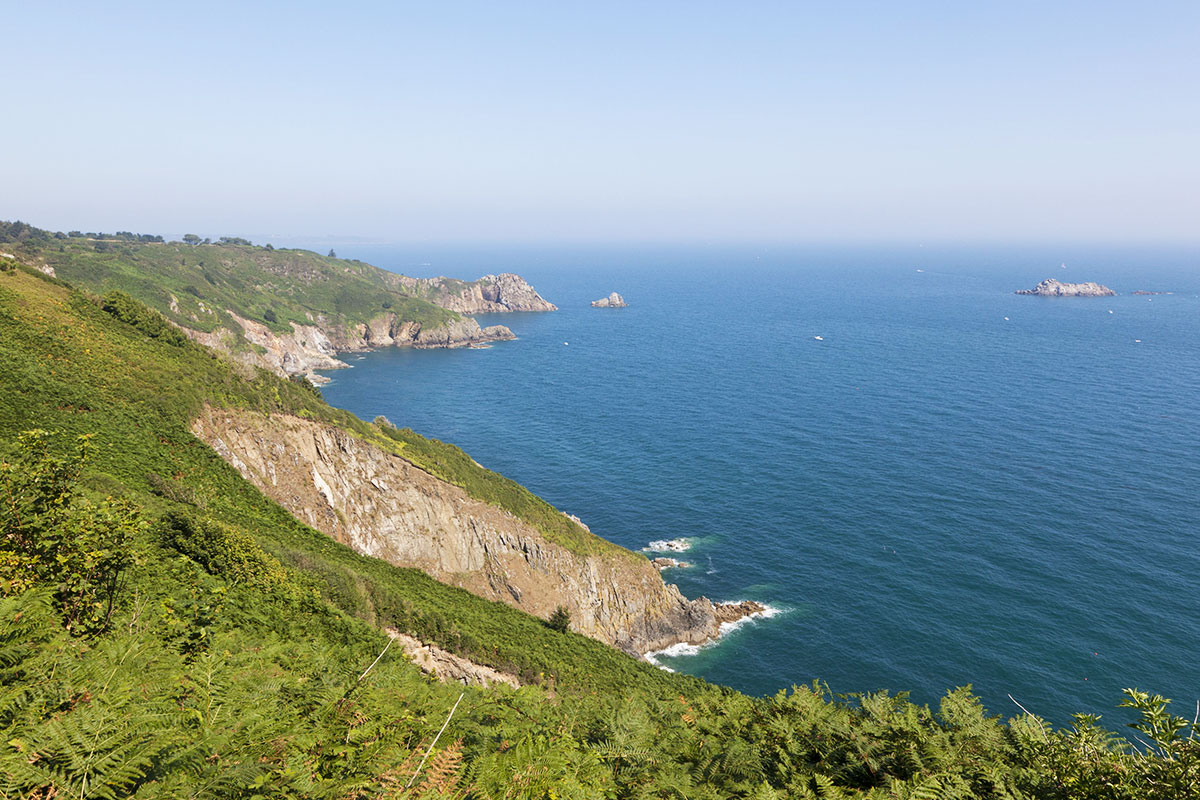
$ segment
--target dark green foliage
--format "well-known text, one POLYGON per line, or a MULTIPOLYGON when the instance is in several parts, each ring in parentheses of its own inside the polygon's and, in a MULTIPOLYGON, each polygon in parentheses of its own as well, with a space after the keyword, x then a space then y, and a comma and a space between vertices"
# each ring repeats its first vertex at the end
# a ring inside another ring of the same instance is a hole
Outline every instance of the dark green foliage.
POLYGON ((20 221, 8 222, 0 221, 0 243, 11 243, 44 242, 50 239, 49 233, 20 221))
POLYGON ((77 495, 76 486, 91 437, 79 437, 75 453, 64 458, 51 454, 50 435, 39 429, 20 434, 14 460, 0 462, 0 594, 16 594, 35 587, 49 587, 67 630, 77 634, 97 634, 107 629, 124 573, 132 564, 131 540, 139 524, 138 509, 126 500, 109 497, 97 505, 77 495))
POLYGON ((171 511, 162 518, 157 528, 166 544, 196 562, 210 573, 222 577, 231 584, 245 583, 262 586, 271 586, 286 582, 287 578, 280 563, 261 549, 253 538, 243 531, 216 521, 200 518, 182 511, 171 511))
POLYGON ((548 627, 561 633, 567 632, 570 628, 570 615, 569 610, 559 604, 547 622, 548 627))
POLYGON ((183 346, 187 341, 187 337, 177 329, 170 325, 162 315, 150 309, 123 292, 114 290, 106 293, 103 298, 102 309, 122 321, 137 328, 146 335, 176 346, 183 346))

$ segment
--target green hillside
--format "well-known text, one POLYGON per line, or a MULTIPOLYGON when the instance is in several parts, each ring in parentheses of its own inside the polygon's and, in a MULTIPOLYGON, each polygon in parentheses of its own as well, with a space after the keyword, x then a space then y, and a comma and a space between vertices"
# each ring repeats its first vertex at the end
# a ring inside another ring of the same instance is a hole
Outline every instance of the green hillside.
MULTIPOLYGON (((125 294, 89 295, 0 256, 0 734, 0 798, 105 797, 838 798, 1170 798, 1194 796, 1200 783, 1200 751, 1189 723, 1167 714, 1158 698, 1130 695, 1143 711, 1138 750, 1086 718, 1061 732, 1028 715, 1007 723, 987 715, 966 688, 951 691, 936 710, 911 704, 903 694, 832 698, 818 683, 762 700, 658 670, 574 633, 558 633, 533 617, 354 552, 294 520, 189 433, 191 419, 205 403, 331 421, 534 521, 550 511, 485 471, 473 472, 462 452, 407 432, 373 426, 329 406, 306 383, 239 368, 184 338, 157 313, 125 294), (396 627, 474 660, 520 675, 526 688, 466 689, 433 681, 389 647, 382 627, 396 627)), ((141 263, 119 253, 113 270, 136 278, 141 263)))
POLYGON ((250 245, 246 240, 201 244, 141 240, 161 237, 106 236, 102 238, 56 234, 26 226, 13 232, 21 223, 0 223, 0 243, 23 257, 52 267, 59 277, 96 292, 119 289, 144 302, 178 324, 208 332, 220 327, 239 329, 226 310, 264 324, 278 333, 290 332, 290 322, 309 326, 320 315, 334 328, 364 323, 383 313, 394 312, 401 320, 419 322, 423 328, 437 328, 461 316, 403 291, 393 274, 362 262, 318 255, 310 251, 250 245))

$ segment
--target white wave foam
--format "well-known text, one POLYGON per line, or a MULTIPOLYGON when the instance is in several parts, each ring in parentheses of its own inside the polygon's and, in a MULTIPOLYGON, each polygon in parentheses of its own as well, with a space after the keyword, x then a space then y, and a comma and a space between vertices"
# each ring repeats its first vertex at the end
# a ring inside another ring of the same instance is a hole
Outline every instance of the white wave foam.
POLYGON ((643 548, 643 552, 675 552, 679 553, 689 551, 692 546, 692 540, 683 537, 669 540, 657 540, 649 542, 647 546, 643 548))
MULTIPOLYGON (((669 672, 675 672, 675 670, 657 661, 658 656, 675 657, 689 656, 699 654, 702 649, 717 645, 725 635, 755 619, 766 619, 784 613, 784 609, 764 604, 763 610, 731 622, 720 623, 717 638, 710 640, 699 645, 680 642, 661 650, 650 651, 643 654, 647 661, 659 668, 669 672)), ((736 603, 743 601, 730 601, 736 603)))
POLYGON ((681 642, 670 646, 664 649, 656 651, 651 651, 643 654, 647 661, 659 668, 669 672, 675 672, 675 670, 661 663, 656 658, 660 656, 677 657, 695 655, 699 653, 701 649, 704 645, 693 645, 685 642, 681 642))
MULTIPOLYGON (((767 619, 783 613, 783 609, 765 604, 763 610, 746 616, 730 622, 721 623, 718 636, 722 637, 731 632, 757 619, 767 619)), ((732 605, 743 601, 732 601, 732 605)))

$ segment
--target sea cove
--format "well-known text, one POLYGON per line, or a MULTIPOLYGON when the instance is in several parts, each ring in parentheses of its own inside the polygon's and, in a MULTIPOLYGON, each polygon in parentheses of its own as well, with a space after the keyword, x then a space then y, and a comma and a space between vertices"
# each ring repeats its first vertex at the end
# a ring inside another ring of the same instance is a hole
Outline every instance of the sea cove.
POLYGON ((745 623, 717 644, 661 663, 760 695, 818 677, 840 692, 909 688, 924 703, 968 681, 995 713, 1014 713, 1008 695, 1060 724, 1078 710, 1114 716, 1121 687, 1139 685, 1189 703, 1198 680, 1190 649, 1200 633, 1195 609, 1200 563, 1192 539, 1199 512, 1200 459, 1190 444, 1200 435, 1196 252, 1056 248, 927 250, 912 248, 776 250, 757 248, 361 250, 352 256, 416 276, 517 271, 560 311, 480 316, 480 324, 507 324, 519 338, 482 351, 383 350, 352 357, 323 390, 330 402, 368 419, 380 414, 462 447, 482 464, 517 480, 607 538, 637 551, 653 541, 688 537, 692 548, 677 557, 695 566, 662 573, 689 597, 761 601, 782 613, 745 623), (1118 297, 1047 300, 1012 295, 1048 277, 1110 285, 1118 297), (593 310, 589 302, 615 288, 630 302, 619 314, 593 310), (1174 291, 1169 297, 1133 295, 1146 287, 1174 291))

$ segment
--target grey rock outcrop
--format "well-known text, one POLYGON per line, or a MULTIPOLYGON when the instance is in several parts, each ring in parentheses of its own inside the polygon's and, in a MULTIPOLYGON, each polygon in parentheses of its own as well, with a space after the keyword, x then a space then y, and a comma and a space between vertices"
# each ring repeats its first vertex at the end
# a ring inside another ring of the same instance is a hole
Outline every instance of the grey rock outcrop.
POLYGON ((421 297, 449 310, 464 314, 513 312, 524 311, 555 311, 557 307, 543 298, 531 285, 520 276, 512 273, 502 273, 498 275, 485 275, 472 283, 443 277, 420 279, 399 275, 394 279, 396 286, 415 296, 421 297))
POLYGON ((506 511, 468 496, 462 489, 435 478, 404 459, 332 425, 276 414, 269 417, 252 412, 208 408, 194 421, 193 432, 260 489, 302 521, 362 553, 402 566, 419 568, 434 578, 547 619, 560 604, 570 611, 573 630, 635 654, 659 650, 681 642, 699 644, 718 635, 721 620, 709 599, 687 600, 674 585, 667 585, 647 559, 619 550, 582 556, 546 539, 538 530, 506 511))
POLYGON ((616 292, 612 292, 608 297, 592 302, 590 306, 600 308, 623 308, 628 306, 621 295, 616 292))
POLYGON ((316 318, 311 326, 291 322, 292 333, 281 334, 256 321, 247 319, 227 310, 228 315, 242 328, 242 337, 255 347, 246 348, 233 331, 223 328, 208 332, 182 327, 183 331, 193 340, 224 353, 235 360, 285 375, 309 374, 316 370, 336 369, 349 366, 337 357, 339 353, 358 352, 385 346, 410 346, 418 348, 455 348, 517 338, 509 328, 499 325, 481 328, 476 320, 466 316, 436 328, 423 328, 419 323, 399 320, 396 314, 388 312, 377 316, 368 323, 344 329, 321 325, 323 318, 316 318))
POLYGON ((408 659, 425 672, 444 682, 453 682, 486 688, 498 684, 505 684, 517 689, 521 685, 517 677, 471 661, 431 644, 423 643, 414 637, 389 629, 389 634, 396 645, 400 646, 408 659))
POLYGON ((1015 294, 1054 297, 1091 297, 1114 296, 1115 292, 1107 287, 1094 282, 1072 283, 1063 283, 1053 279, 1045 279, 1031 290, 1017 290, 1015 294))

